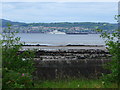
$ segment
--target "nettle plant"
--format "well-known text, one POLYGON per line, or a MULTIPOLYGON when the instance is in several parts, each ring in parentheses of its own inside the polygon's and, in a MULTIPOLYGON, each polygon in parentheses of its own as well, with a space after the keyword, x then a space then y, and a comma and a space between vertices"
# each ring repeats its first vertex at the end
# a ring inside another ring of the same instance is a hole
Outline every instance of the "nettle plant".
POLYGON ((3 38, 2 41, 2 64, 3 62, 2 66, 3 70, 2 69, 3 73, 2 75, 3 81, 3 88, 26 88, 33 87, 32 73, 33 73, 35 69, 34 66, 34 60, 33 62, 34 52, 29 50, 28 50, 21 53, 19 51, 22 47, 22 45, 24 44, 20 43, 20 38, 15 36, 15 35, 17 32, 11 29, 11 25, 9 24, 8 23, 8 27, 7 29, 3 31, 2 38, 3 38))
MULTIPOLYGON (((112 72, 109 74, 103 75, 103 80, 105 83, 106 84, 110 82, 113 82, 118 84, 118 87, 120 87, 120 31, 119 27, 120 23, 118 21, 118 30, 114 30, 114 33, 109 33, 105 32, 102 30, 98 29, 97 31, 102 32, 101 36, 104 40, 105 38, 106 47, 111 55, 112 55, 111 60, 109 63, 105 64, 105 69, 108 69, 112 72)), ((118 20, 120 16, 120 15, 117 15, 115 19, 117 19, 118 20)))

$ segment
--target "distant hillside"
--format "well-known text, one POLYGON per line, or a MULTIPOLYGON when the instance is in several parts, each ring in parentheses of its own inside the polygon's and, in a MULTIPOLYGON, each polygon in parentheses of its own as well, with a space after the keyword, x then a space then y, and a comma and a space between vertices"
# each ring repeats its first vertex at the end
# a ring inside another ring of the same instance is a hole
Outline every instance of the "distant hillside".
POLYGON ((35 26, 39 26, 50 27, 78 27, 87 28, 94 29, 92 28, 97 28, 105 30, 110 30, 117 29, 117 24, 106 23, 102 23, 88 22, 76 22, 72 23, 68 22, 62 22, 60 23, 30 23, 29 25, 35 26))
POLYGON ((9 21, 11 20, 0 19, 0 22, 2 22, 2 27, 7 27, 7 25, 8 23, 12 25, 23 26, 27 26, 27 24, 25 23, 17 22, 9 21))
POLYGON ((118 25, 116 24, 107 23, 97 22, 98 23, 94 22, 72 22, 74 23, 69 22, 65 22, 51 23, 30 23, 14 22, 9 20, 1 19, 0 19, 2 22, 2 27, 6 28, 7 27, 7 23, 10 23, 13 27, 15 29, 20 32, 33 33, 33 32, 36 33, 45 33, 50 32, 56 30, 63 32, 79 32, 83 31, 88 32, 94 32, 94 30, 99 29, 106 30, 110 32, 113 32, 111 31, 116 30, 118 25))

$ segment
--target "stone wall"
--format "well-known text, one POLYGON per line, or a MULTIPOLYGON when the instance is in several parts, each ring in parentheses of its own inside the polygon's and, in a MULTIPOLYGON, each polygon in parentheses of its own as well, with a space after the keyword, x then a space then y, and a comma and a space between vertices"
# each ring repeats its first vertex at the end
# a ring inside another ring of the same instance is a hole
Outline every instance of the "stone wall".
POLYGON ((93 78, 101 76, 102 73, 110 73, 110 71, 103 69, 102 66, 103 65, 111 60, 110 59, 111 56, 107 50, 93 49, 70 49, 68 50, 55 50, 57 51, 40 50, 36 51, 35 62, 36 72, 35 70, 34 74, 37 78, 38 79, 55 79, 60 78, 77 77, 82 77, 93 78))

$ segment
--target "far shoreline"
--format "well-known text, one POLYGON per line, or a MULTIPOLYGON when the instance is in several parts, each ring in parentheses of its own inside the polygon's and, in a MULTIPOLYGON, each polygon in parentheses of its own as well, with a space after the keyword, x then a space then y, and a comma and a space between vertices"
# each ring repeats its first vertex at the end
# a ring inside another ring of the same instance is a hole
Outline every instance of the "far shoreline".
POLYGON ((77 47, 83 47, 81 46, 86 47, 105 47, 105 45, 74 45, 70 44, 66 45, 42 45, 38 44, 34 45, 30 44, 26 44, 21 46, 39 46, 52 47, 74 47, 72 46, 77 47))

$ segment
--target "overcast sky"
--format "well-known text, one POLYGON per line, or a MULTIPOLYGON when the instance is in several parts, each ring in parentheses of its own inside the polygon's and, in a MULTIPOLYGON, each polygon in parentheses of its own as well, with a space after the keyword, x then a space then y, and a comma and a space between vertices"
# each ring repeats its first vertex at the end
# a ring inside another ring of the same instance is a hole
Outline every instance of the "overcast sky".
POLYGON ((118 14, 118 3, 116 2, 15 2, 6 2, 2 3, 2 18, 5 19, 15 21, 30 23, 37 22, 103 22, 116 23, 115 19, 114 21, 114 16, 118 14))

